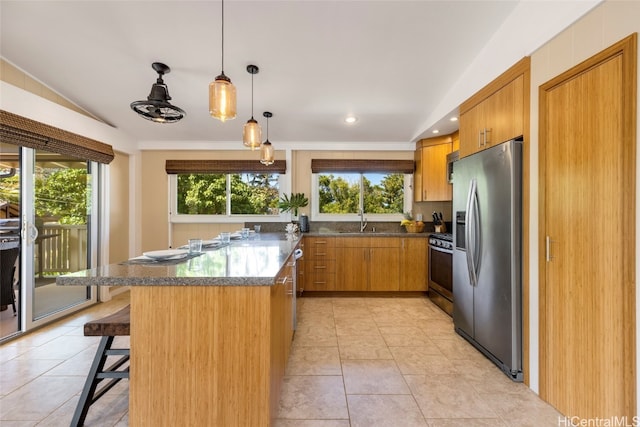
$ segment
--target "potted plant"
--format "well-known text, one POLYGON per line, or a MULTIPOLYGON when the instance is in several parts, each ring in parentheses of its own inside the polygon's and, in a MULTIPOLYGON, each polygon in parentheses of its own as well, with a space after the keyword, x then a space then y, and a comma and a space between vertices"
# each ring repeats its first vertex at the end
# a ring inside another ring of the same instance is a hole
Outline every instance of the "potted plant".
POLYGON ((292 212, 294 218, 298 218, 299 208, 308 206, 308 200, 303 193, 291 193, 290 196, 283 194, 280 199, 278 204, 278 208, 283 212, 292 212))

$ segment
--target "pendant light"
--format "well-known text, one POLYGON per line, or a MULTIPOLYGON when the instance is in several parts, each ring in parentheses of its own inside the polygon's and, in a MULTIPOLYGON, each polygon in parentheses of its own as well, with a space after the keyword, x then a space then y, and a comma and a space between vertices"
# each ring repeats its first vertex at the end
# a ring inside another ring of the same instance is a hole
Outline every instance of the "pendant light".
POLYGON ((267 133, 267 137, 265 141, 261 147, 261 156, 260 163, 268 166, 274 164, 274 150, 272 145, 269 139, 269 124, 268 126, 269 119, 273 114, 270 112, 264 112, 263 115, 266 119, 267 133))
POLYGON ((209 84, 209 111, 211 116, 223 122, 236 118, 236 89, 229 78, 224 73, 224 0, 222 0, 222 59, 221 74, 215 78, 215 80, 209 84))
POLYGON ((260 126, 253 116, 253 76, 259 72, 259 68, 255 65, 248 65, 247 70, 251 75, 251 117, 244 126, 243 131, 243 144, 247 147, 251 149, 252 151, 260 147, 261 143, 261 130, 260 126))

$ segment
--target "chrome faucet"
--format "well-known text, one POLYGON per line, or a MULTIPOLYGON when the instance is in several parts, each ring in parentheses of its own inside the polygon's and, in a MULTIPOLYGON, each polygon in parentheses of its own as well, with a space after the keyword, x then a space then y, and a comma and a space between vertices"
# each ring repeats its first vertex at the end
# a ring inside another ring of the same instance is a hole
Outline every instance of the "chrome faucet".
POLYGON ((359 210, 360 222, 360 232, 363 233, 367 226, 367 223, 364 217, 364 213, 363 209, 361 209, 359 210))

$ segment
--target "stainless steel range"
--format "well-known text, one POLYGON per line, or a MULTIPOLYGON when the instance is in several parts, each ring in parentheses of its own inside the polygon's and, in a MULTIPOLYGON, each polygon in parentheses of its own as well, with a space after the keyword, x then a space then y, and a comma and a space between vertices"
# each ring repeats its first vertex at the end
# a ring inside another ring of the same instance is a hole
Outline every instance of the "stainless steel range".
POLYGON ((451 316, 453 312, 452 270, 453 237, 451 233, 432 233, 429 238, 429 298, 444 311, 451 316))

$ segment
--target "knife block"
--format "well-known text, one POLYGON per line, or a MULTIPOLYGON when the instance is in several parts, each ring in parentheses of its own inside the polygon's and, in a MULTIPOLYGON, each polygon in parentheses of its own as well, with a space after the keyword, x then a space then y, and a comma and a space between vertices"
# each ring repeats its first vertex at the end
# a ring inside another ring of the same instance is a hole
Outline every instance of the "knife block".
POLYGON ((438 233, 445 233, 447 232, 446 225, 443 223, 439 225, 435 225, 435 232, 438 233))

